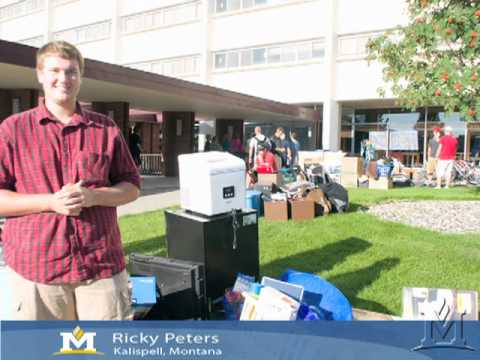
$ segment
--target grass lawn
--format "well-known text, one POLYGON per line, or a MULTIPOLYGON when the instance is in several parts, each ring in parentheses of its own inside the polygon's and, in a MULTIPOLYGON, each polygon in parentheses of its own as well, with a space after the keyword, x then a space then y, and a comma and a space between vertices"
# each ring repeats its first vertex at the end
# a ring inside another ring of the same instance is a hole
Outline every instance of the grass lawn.
MULTIPOLYGON (((422 199, 439 200, 480 200, 480 188, 455 188, 447 190, 438 190, 423 188, 406 188, 387 191, 360 189, 350 189, 351 211, 343 215, 336 214, 299 223, 287 222, 267 222, 261 218, 259 224, 260 254, 260 265, 261 275, 278 276, 287 268, 316 273, 331 282, 344 292, 354 307, 400 315, 402 287, 433 287, 467 289, 480 291, 480 234, 458 235, 448 235, 381 220, 357 210, 369 204, 402 199, 418 200, 422 199)), ((157 211, 138 215, 121 217, 120 224, 126 253, 136 252, 166 256, 164 211, 157 211)))

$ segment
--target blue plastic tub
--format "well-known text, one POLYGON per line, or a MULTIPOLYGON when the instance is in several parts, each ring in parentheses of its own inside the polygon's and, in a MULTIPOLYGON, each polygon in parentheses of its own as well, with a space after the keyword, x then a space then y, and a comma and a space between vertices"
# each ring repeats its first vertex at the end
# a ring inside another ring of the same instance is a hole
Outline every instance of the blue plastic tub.
POLYGON ((260 191, 252 190, 247 190, 246 193, 246 208, 249 208, 257 210, 258 217, 259 216, 263 214, 263 206, 261 197, 262 193, 260 191))
POLYGON ((300 272, 289 268, 281 277, 281 280, 298 285, 303 286, 304 290, 303 302, 313 307, 317 310, 321 320, 353 320, 353 311, 350 303, 343 293, 332 284, 318 276, 314 274, 300 272))
POLYGON ((381 177, 389 177, 391 174, 393 170, 393 166, 389 165, 380 165, 378 166, 377 167, 377 175, 381 177))

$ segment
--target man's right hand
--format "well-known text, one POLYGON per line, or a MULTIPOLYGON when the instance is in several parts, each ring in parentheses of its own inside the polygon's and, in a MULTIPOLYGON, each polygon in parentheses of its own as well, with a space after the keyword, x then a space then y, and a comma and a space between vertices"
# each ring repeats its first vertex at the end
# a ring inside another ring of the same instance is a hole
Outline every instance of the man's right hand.
POLYGON ((59 214, 67 216, 78 216, 82 209, 82 193, 80 189, 80 183, 74 184, 69 183, 63 186, 62 189, 52 195, 49 208, 52 211, 59 214))

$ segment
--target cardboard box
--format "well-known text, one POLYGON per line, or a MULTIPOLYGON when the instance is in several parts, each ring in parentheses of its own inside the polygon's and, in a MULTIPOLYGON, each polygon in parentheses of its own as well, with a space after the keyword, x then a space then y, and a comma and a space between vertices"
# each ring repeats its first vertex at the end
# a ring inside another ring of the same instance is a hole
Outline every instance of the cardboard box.
POLYGON ((287 201, 265 201, 264 204, 264 217, 266 220, 277 221, 287 221, 289 218, 289 209, 287 201))
POLYGON ((316 164, 322 164, 324 159, 324 152, 322 151, 299 151, 299 158, 298 162, 299 166, 303 169, 305 165, 316 164))
POLYGON ((307 198, 304 199, 313 201, 315 204, 315 216, 319 216, 326 215, 331 212, 332 208, 332 206, 330 202, 323 191, 320 189, 315 189, 311 191, 310 191, 306 197, 307 198))
POLYGON ((283 183, 283 179, 282 175, 278 173, 273 173, 275 174, 258 174, 258 180, 257 184, 260 185, 272 185, 272 183, 280 187, 283 183))
POLYGON ((359 157, 343 157, 341 161, 342 172, 342 176, 344 174, 361 175, 364 173, 363 158, 359 157))
POLYGON ((292 220, 296 221, 309 220, 315 218, 315 205, 314 201, 310 200, 305 200, 301 199, 299 200, 290 200, 291 214, 292 220))
POLYGON ((412 179, 412 176, 414 172, 414 168, 404 167, 401 170, 401 174, 403 174, 409 177, 409 179, 412 179))
POLYGON ((393 188, 393 182, 391 178, 383 177, 381 177, 376 180, 374 178, 370 178, 369 181, 369 189, 386 190, 393 188))
POLYGON ((358 186, 359 179, 359 175, 355 174, 343 173, 343 171, 340 178, 340 182, 342 186, 352 188, 357 188, 358 186))

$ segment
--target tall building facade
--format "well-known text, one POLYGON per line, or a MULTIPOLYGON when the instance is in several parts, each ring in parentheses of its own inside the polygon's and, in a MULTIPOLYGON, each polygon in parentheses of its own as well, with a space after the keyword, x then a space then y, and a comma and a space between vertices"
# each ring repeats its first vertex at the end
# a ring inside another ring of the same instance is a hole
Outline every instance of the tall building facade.
MULTIPOLYGON (((49 40, 63 39, 77 45, 86 57, 283 102, 311 107, 322 112, 322 148, 358 153, 361 141, 373 130, 384 130, 387 122, 391 129, 417 129, 421 153, 426 130, 442 117, 441 109, 420 109, 416 112, 407 112, 395 106, 394 98, 387 93, 387 98, 380 98, 376 89, 383 85, 381 64, 367 64, 365 46, 369 38, 407 22, 406 0, 120 0, 0 0, 0 38, 39 47, 49 40)), ((464 126, 458 118, 447 118, 461 136, 464 126)), ((245 119, 247 124, 254 124, 256 119, 245 119)))

